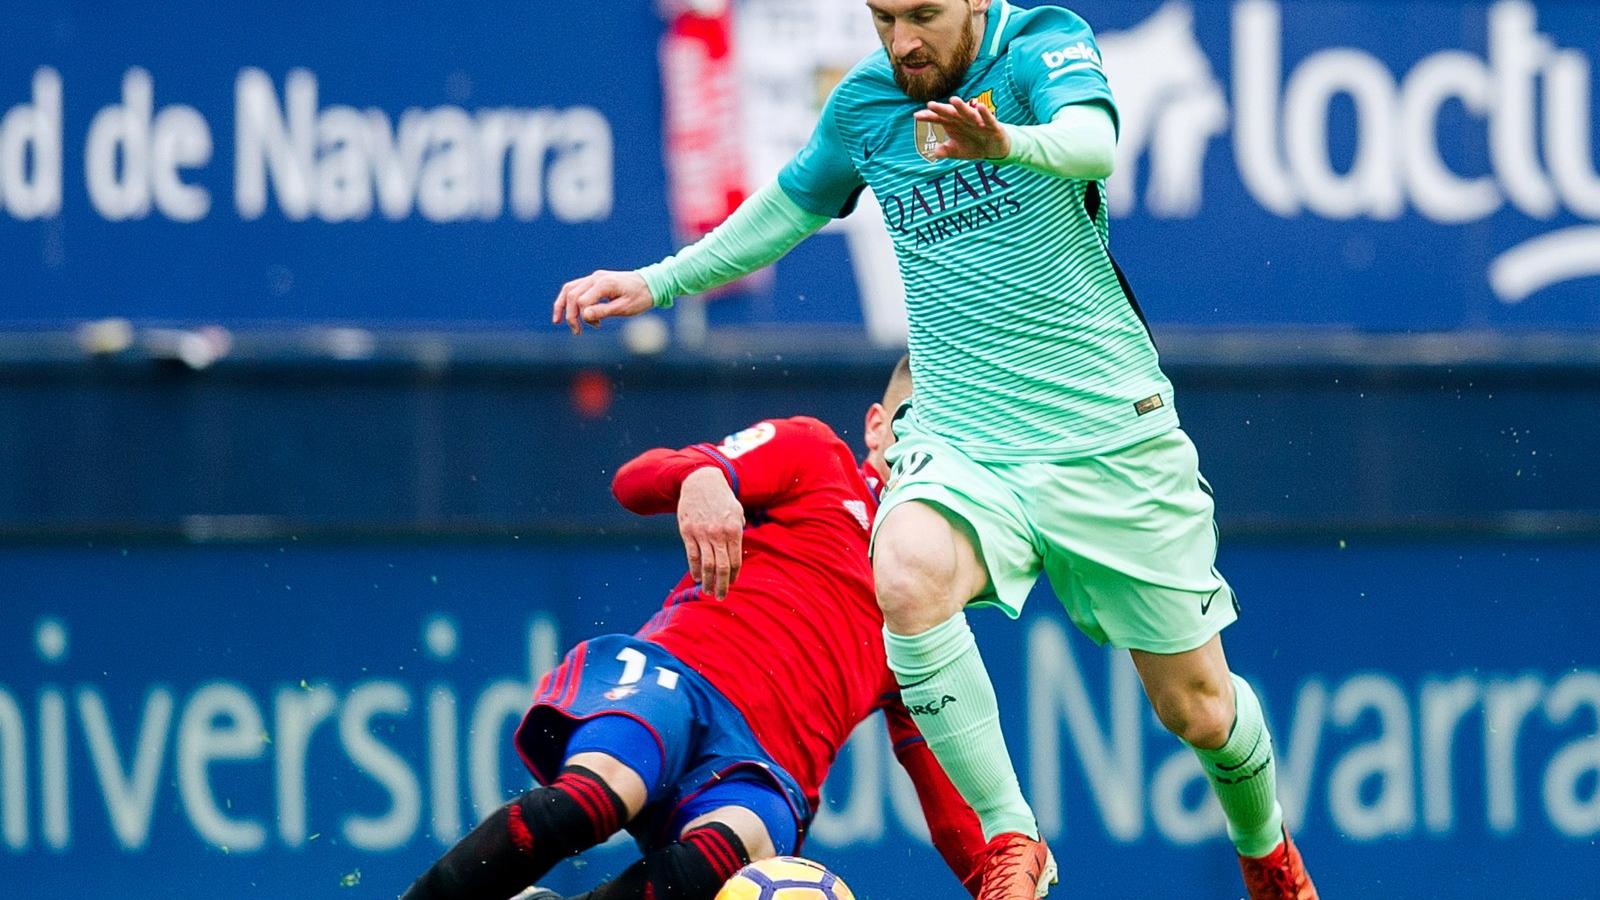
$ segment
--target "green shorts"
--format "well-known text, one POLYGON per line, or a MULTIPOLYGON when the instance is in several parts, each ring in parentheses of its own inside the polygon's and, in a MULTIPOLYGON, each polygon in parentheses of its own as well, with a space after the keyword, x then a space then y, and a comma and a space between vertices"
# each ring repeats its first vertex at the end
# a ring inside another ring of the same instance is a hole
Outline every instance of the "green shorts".
POLYGON ((1199 647, 1237 618, 1237 598, 1215 567, 1218 540, 1211 489, 1199 473, 1196 449, 1181 429, 1099 456, 1059 462, 978 463, 944 440, 920 431, 904 416, 895 423, 897 442, 887 453, 894 470, 873 528, 898 504, 920 500, 967 524, 977 537, 979 554, 990 576, 990 590, 973 604, 997 606, 1016 619, 1040 573, 1044 572, 1075 625, 1098 643, 1170 655, 1199 647))

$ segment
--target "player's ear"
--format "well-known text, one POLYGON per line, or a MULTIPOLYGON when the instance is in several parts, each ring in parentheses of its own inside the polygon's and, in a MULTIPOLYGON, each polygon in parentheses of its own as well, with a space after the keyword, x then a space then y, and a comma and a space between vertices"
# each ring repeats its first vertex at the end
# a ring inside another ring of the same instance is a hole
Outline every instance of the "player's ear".
POLYGON ((867 411, 865 419, 864 438, 869 452, 880 450, 882 443, 881 436, 884 424, 888 417, 888 410, 880 403, 873 403, 867 411))

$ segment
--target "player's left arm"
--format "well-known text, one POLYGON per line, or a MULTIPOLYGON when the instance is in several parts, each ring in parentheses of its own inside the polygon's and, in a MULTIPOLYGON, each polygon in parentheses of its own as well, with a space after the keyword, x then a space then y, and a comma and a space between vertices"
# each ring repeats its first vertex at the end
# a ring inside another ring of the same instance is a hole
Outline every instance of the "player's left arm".
POLYGON ((719 469, 717 460, 692 448, 679 451, 661 449, 649 450, 620 467, 612 482, 613 494, 626 509, 644 515, 675 512, 691 577, 714 599, 724 598, 742 563, 742 536, 745 523, 743 506, 719 469))
POLYGON ((798 417, 763 421, 723 439, 720 444, 699 443, 679 450, 651 449, 620 467, 613 480, 613 494, 626 509, 644 515, 676 511, 691 575, 713 598, 725 597, 742 563, 742 538, 746 509, 767 509, 803 491, 810 484, 809 470, 825 458, 827 445, 838 440, 827 426, 815 419, 798 417))
POLYGON ((1012 145, 1006 161, 1060 176, 1082 179, 1100 179, 1109 176, 1113 169, 1118 126, 1118 112, 1092 29, 1082 18, 1065 9, 1052 10, 1045 26, 1015 38, 1007 50, 1010 79, 1017 96, 1025 102, 1038 126, 1006 126, 1012 145))
POLYGON ((689 448, 678 450, 660 448, 647 451, 630 460, 618 469, 612 481, 612 494, 624 508, 639 515, 654 515, 672 512, 677 508, 684 480, 697 470, 716 467, 716 461, 689 448))
POLYGON ((977 815, 957 791, 927 745, 907 710, 896 695, 882 706, 896 758, 912 779, 935 846, 951 870, 975 898, 981 886, 980 865, 985 844, 982 829, 977 815))
POLYGON ((1115 168, 1116 124, 1107 108, 1097 103, 1063 105, 1048 124, 1036 126, 1003 125, 1010 138, 1010 150, 1002 161, 1051 175, 1081 180, 1099 180, 1109 177, 1115 168))
POLYGON ((1082 19, 1065 10, 1053 10, 1048 27, 1016 37, 1007 49, 1009 76, 1018 99, 1027 105, 1038 125, 1002 124, 988 108, 953 97, 948 103, 932 102, 915 117, 942 125, 950 139, 934 152, 934 156, 967 159, 991 159, 1060 177, 1095 181, 1109 176, 1113 170, 1117 133, 1117 113, 1092 31, 1082 19))
POLYGON ((674 511, 680 499, 681 486, 686 477, 699 469, 712 469, 719 473, 746 509, 765 509, 805 490, 809 472, 829 446, 840 441, 831 429, 818 419, 803 417, 763 420, 716 443, 699 443, 678 450, 654 449, 641 454, 620 467, 612 482, 613 495, 626 509, 644 516, 674 511))

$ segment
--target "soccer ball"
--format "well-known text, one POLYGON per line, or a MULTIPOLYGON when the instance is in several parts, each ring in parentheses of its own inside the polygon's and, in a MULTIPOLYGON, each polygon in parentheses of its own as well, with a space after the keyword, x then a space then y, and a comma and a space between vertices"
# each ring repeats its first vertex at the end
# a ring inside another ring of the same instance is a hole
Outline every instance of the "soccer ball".
POLYGON ((725 884, 716 896, 715 900, 854 900, 854 895, 841 879, 819 863, 796 857, 775 857, 750 864, 739 871, 725 884))

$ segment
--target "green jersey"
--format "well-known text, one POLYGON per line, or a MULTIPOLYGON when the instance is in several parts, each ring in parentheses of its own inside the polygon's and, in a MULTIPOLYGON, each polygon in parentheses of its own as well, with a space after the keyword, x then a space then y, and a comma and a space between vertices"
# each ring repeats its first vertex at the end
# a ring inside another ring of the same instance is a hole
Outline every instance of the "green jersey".
MULTIPOLYGON (((955 444, 974 459, 994 462, 1077 458, 1105 453, 1163 433, 1177 426, 1171 385, 1159 368, 1158 355, 1130 290, 1110 256, 1104 183, 1057 177, 993 161, 932 160, 926 156, 944 137, 912 116, 925 105, 910 99, 897 87, 887 55, 880 50, 859 64, 837 85, 807 146, 780 173, 778 184, 796 205, 819 216, 844 216, 865 185, 878 197, 906 289, 916 426, 955 444)), ((1116 112, 1091 30, 1079 16, 1058 6, 1023 10, 999 0, 990 9, 979 53, 958 93, 991 109, 1000 121, 1017 125, 1043 124, 1069 104, 1098 103, 1116 112)))

